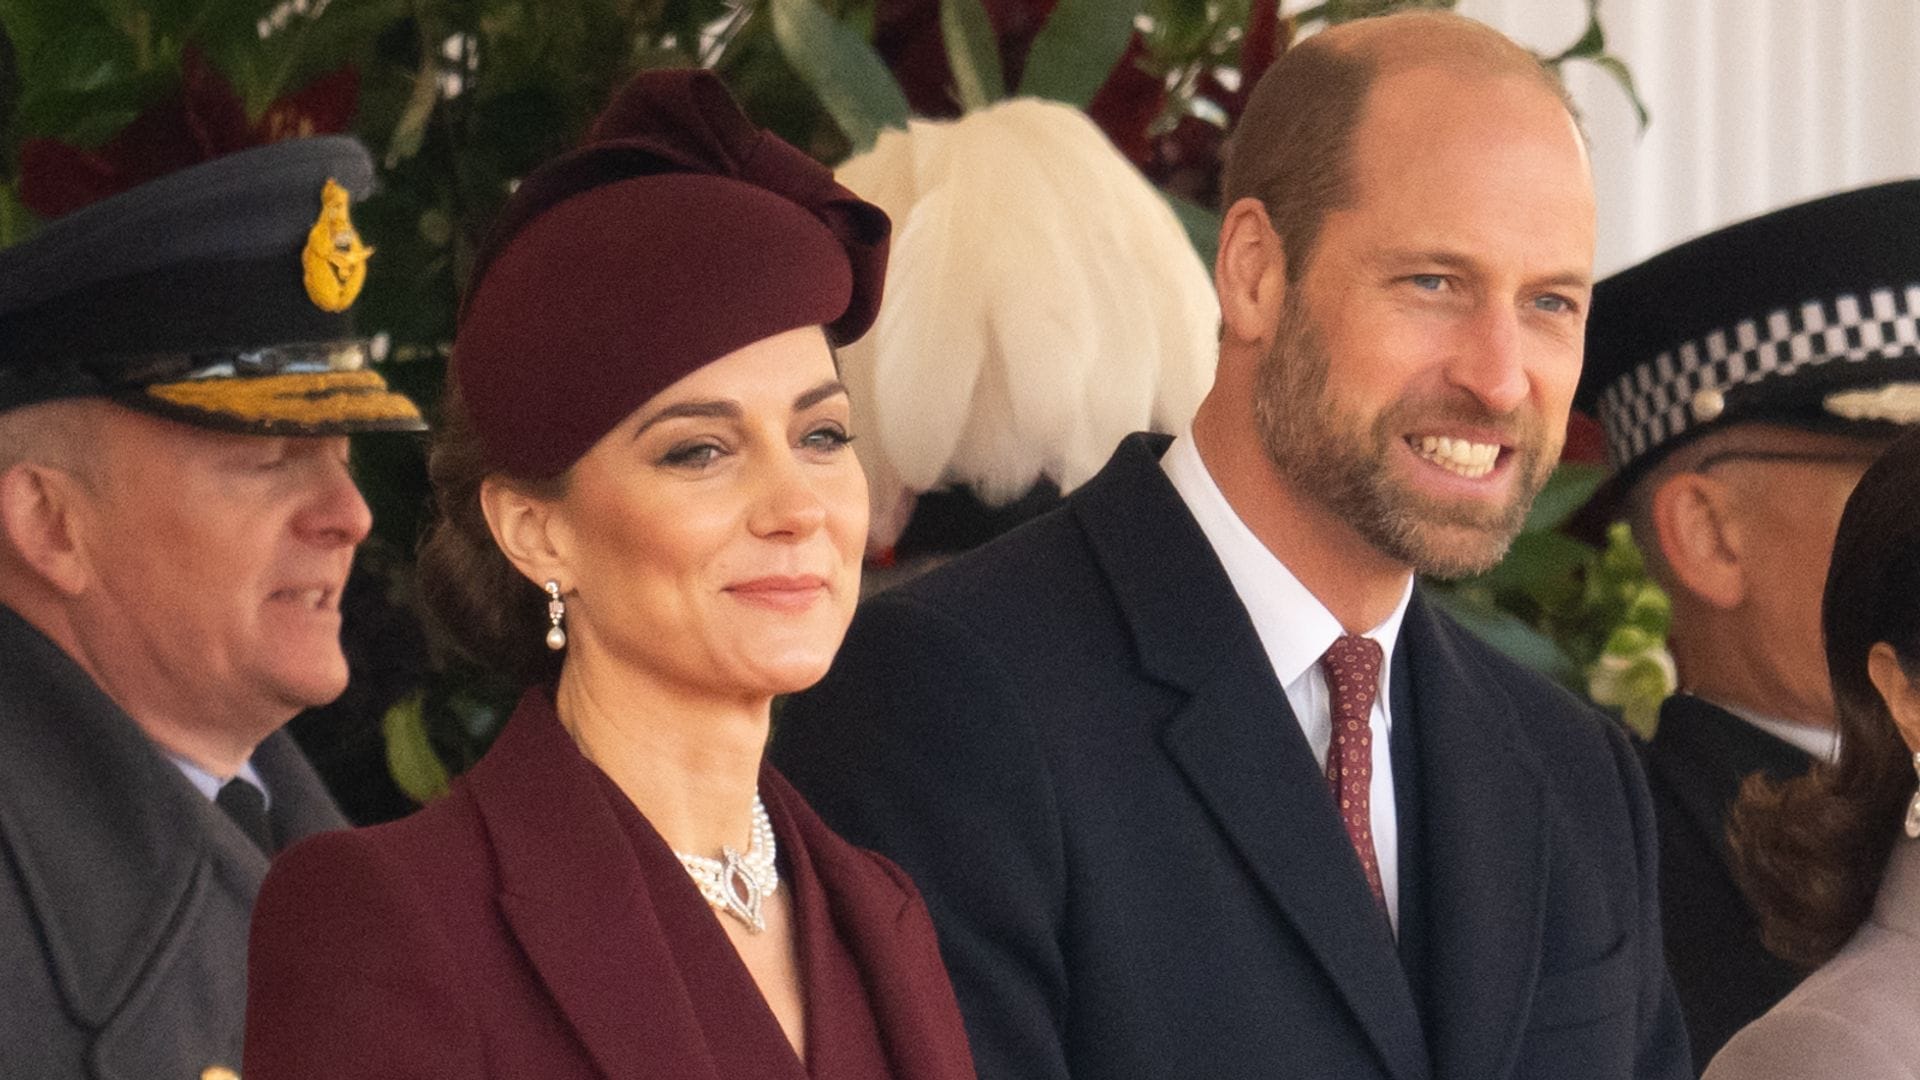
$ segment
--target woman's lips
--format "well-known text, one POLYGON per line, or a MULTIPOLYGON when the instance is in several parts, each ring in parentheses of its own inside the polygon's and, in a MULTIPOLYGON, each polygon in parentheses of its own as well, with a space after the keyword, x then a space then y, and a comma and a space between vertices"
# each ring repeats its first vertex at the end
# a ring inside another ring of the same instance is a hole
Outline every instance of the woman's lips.
POLYGON ((827 580, 817 575, 772 575, 736 583, 727 587, 726 591, 742 601, 780 610, 797 611, 808 607, 827 594, 827 580))

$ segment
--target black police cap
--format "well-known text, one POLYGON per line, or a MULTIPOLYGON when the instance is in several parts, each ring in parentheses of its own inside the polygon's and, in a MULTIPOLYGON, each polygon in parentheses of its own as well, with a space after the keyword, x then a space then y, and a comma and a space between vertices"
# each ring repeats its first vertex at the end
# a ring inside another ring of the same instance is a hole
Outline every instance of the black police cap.
POLYGON ((1733 225, 1689 241, 1596 284, 1587 332, 1585 368, 1574 404, 1600 420, 1617 474, 1608 489, 1620 492, 1673 450, 1703 433, 1737 423, 1760 422, 1871 434, 1920 421, 1920 180, 1905 180, 1820 198, 1733 225))

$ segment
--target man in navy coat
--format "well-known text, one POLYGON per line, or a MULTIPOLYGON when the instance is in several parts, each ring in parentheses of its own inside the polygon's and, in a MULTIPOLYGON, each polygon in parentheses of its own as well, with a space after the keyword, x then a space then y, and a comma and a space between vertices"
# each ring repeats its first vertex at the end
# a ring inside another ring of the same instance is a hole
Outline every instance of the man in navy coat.
POLYGON ((784 712, 774 757, 833 825, 902 863, 929 899, 983 1078, 1658 1078, 1690 1075, 1685 1037, 1661 956, 1653 827, 1641 771, 1623 736, 1589 707, 1483 645, 1438 611, 1413 583, 1414 573, 1469 574, 1498 560, 1556 460, 1581 362, 1595 223, 1588 161, 1563 92, 1527 53, 1491 30, 1452 15, 1422 13, 1342 25, 1291 48, 1255 88, 1228 160, 1216 281, 1223 324, 1217 381, 1189 430, 1176 439, 1135 435, 1061 510, 863 606, 834 671, 784 712))

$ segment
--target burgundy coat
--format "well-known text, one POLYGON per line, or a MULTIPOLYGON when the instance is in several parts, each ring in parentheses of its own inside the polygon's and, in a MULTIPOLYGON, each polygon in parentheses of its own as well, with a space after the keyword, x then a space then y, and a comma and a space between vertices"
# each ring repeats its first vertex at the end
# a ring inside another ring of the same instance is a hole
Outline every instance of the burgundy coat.
POLYGON ((721 928, 665 844, 564 733, 547 692, 529 691, 488 755, 442 800, 400 823, 320 836, 289 851, 274 864, 257 902, 252 932, 244 1074, 251 1080, 536 1077, 546 1080, 699 1080, 871 1076, 854 1051, 878 1044, 889 1076, 905 1080, 973 1080, 964 1032, 925 906, 904 873, 879 856, 854 848, 831 833, 777 773, 764 769, 760 787, 780 841, 809 998, 809 1072, 801 1068, 721 928))

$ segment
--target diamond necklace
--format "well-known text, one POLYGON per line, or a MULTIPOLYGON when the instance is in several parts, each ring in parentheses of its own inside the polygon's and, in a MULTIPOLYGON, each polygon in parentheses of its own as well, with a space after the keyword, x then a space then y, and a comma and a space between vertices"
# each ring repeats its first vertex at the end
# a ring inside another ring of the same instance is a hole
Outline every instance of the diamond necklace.
POLYGON ((721 859, 674 852, 702 895, 712 907, 741 921, 755 934, 764 930, 763 902, 778 890, 779 878, 775 863, 777 848, 769 816, 757 791, 752 805, 753 819, 748 850, 744 854, 723 845, 721 859))

